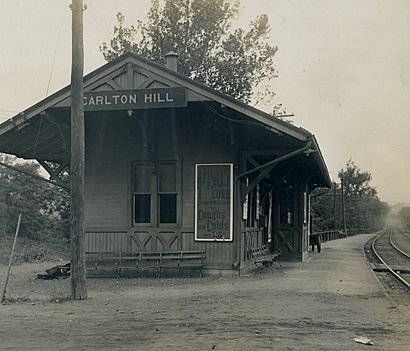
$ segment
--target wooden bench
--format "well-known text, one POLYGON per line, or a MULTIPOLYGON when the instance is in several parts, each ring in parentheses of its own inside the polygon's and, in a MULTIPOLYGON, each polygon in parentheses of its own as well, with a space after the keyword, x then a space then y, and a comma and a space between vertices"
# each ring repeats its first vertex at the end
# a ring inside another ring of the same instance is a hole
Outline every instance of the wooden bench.
POLYGON ((121 277, 121 272, 129 270, 134 270, 155 269, 157 273, 157 277, 160 278, 163 269, 199 269, 201 278, 203 275, 203 268, 205 260, 205 251, 194 250, 196 251, 178 250, 180 251, 143 251, 134 253, 112 252, 87 252, 87 269, 90 271, 114 271, 117 275, 121 277))
POLYGON ((260 269, 262 269, 266 267, 272 267, 273 263, 279 263, 280 266, 278 259, 281 253, 279 249, 272 252, 269 252, 268 248, 264 244, 263 246, 256 248, 251 248, 251 252, 252 258, 256 266, 260 269))

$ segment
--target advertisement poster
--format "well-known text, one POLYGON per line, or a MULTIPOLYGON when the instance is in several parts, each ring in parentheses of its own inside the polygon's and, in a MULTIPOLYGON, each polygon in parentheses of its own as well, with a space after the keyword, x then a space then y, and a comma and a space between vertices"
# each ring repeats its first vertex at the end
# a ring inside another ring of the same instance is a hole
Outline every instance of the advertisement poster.
POLYGON ((195 201, 195 240, 200 241, 233 241, 233 164, 227 163, 222 164, 197 164, 195 175, 196 184, 195 201))

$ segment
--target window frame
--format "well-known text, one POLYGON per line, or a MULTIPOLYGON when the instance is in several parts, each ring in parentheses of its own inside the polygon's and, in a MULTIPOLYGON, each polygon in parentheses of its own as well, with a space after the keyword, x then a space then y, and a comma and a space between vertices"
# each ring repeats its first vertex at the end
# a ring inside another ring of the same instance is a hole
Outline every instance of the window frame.
POLYGON ((174 226, 178 224, 178 161, 161 161, 163 160, 157 162, 156 172, 156 196, 157 212, 156 210, 157 216, 157 226, 174 226), (160 164, 175 164, 175 191, 173 192, 165 191, 161 191, 160 186, 160 172, 158 171, 160 164), (161 195, 175 195, 175 222, 171 222, 167 223, 167 222, 161 223, 161 195))
POLYGON ((295 193, 296 195, 295 183, 291 180, 286 180, 282 185, 281 189, 279 191, 279 219, 278 224, 281 226, 286 226, 290 227, 295 225, 295 193), (282 216, 285 212, 282 210, 287 209, 286 214, 286 220, 282 222, 282 216), (284 192, 286 192, 286 199, 283 199, 282 194, 284 192))
POLYGON ((182 206, 180 201, 182 188, 181 187, 181 160, 168 159, 167 159, 153 161, 147 160, 131 160, 130 163, 130 181, 129 179, 130 189, 129 193, 131 203, 130 204, 130 217, 131 227, 175 227, 180 226, 182 206), (160 194, 167 194, 176 195, 176 214, 175 212, 176 221, 171 223, 160 223, 160 194), (150 193, 140 192, 134 192, 134 181, 135 177, 134 166, 137 164, 147 164, 151 167, 150 180, 150 193), (175 164, 175 192, 160 192, 159 166, 160 164, 175 164), (150 210, 150 222, 143 223, 135 222, 135 195, 151 195, 150 210))
POLYGON ((152 218, 153 210, 153 201, 152 180, 153 166, 152 162, 148 161, 132 161, 131 164, 131 222, 132 226, 152 226, 153 216, 152 218), (134 181, 135 177, 134 166, 139 164, 140 165, 147 165, 151 168, 150 177, 149 176, 150 182, 149 181, 150 187, 149 192, 138 192, 134 191, 134 181), (135 195, 150 195, 150 208, 149 212, 150 216, 150 222, 135 222, 135 195))

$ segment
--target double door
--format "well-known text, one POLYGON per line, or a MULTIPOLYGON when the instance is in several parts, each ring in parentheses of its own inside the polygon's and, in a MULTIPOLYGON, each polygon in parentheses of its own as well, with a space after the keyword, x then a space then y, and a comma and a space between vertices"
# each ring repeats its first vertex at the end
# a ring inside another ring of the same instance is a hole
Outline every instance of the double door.
POLYGON ((179 162, 165 160, 152 162, 142 161, 137 161, 132 163, 132 225, 133 229, 131 234, 132 248, 133 251, 144 251, 173 250, 178 248, 179 244, 178 228, 180 221, 180 199, 179 162))

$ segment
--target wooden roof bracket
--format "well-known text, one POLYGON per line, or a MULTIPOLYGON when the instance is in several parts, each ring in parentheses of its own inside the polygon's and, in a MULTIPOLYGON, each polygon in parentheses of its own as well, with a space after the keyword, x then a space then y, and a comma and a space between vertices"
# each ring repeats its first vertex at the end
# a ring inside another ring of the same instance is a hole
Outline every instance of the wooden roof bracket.
POLYGON ((62 172, 67 168, 69 167, 69 164, 67 160, 62 160, 59 165, 56 169, 51 168, 44 160, 37 160, 38 163, 49 173, 50 177, 53 181, 52 183, 65 189, 70 192, 70 184, 69 184, 64 180, 60 177, 61 172, 62 172))
POLYGON ((275 190, 295 169, 299 167, 297 165, 293 165, 287 169, 284 173, 280 175, 279 179, 274 180, 271 184, 271 191, 275 190))
POLYGON ((239 179, 247 176, 254 173, 279 163, 283 161, 296 156, 309 150, 309 153, 312 152, 310 149, 312 145, 312 141, 310 139, 304 147, 303 147, 286 154, 279 157, 266 163, 244 172, 238 176, 239 179))
POLYGON ((53 185, 58 186, 65 189, 65 190, 70 191, 70 189, 68 186, 52 181, 42 177, 25 171, 11 165, 1 162, 0 161, 0 166, 10 169, 14 171, 25 175, 41 181, 46 182, 53 185))
POLYGON ((248 185, 243 193, 242 195, 241 193, 241 198, 242 204, 245 200, 245 198, 264 178, 268 177, 268 176, 273 169, 278 165, 276 164, 274 164, 270 166, 263 169, 257 177, 248 185))

